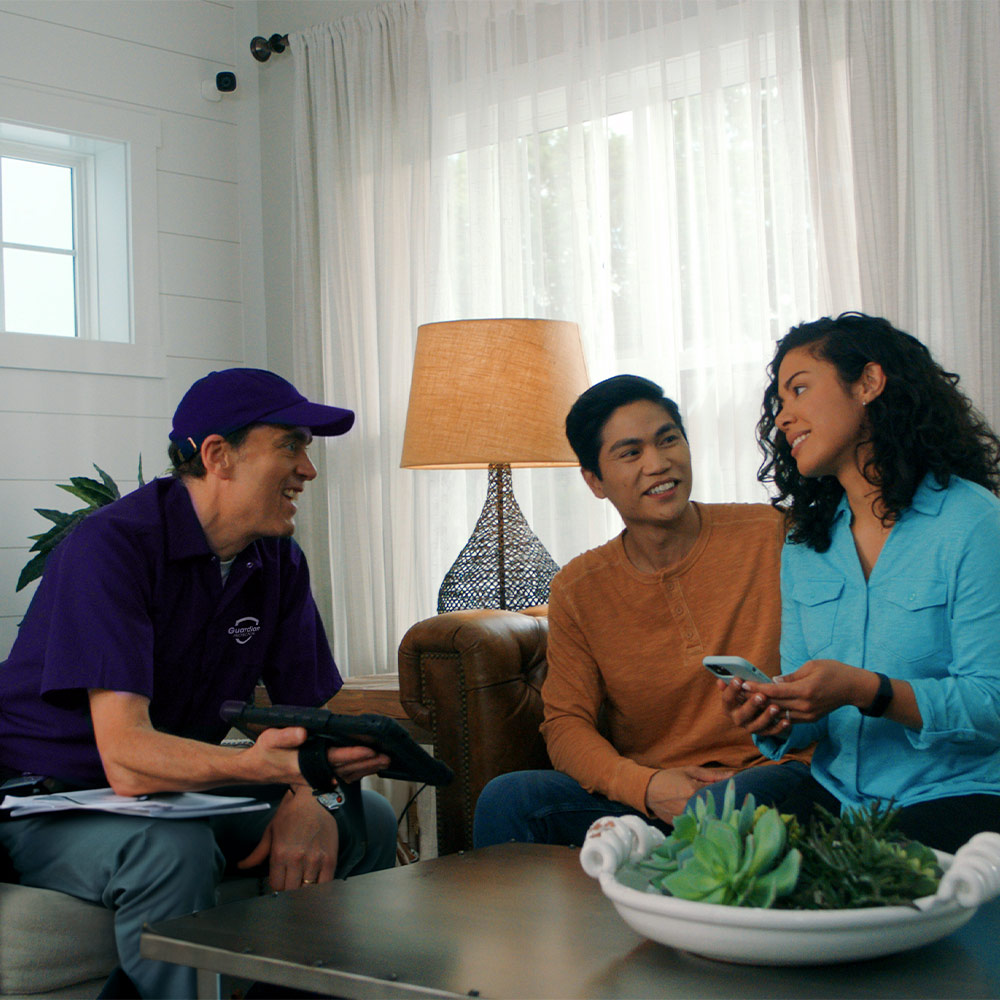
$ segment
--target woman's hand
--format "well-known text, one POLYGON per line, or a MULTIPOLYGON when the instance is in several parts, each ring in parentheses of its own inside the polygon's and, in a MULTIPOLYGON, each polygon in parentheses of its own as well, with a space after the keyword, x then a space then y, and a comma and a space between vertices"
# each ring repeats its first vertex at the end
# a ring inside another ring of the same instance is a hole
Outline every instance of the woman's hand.
MULTIPOLYGON (((767 736, 779 736, 793 723, 813 722, 845 705, 865 709, 872 705, 879 688, 879 674, 835 660, 819 659, 808 661, 795 671, 775 678, 772 684, 734 681, 727 685, 722 680, 718 683, 723 692, 723 702, 733 722, 752 733, 767 736)), ((893 699, 883 716, 917 731, 924 723, 911 686, 904 681, 892 679, 893 699)))
POLYGON ((717 681, 717 685, 721 692, 724 706, 734 724, 755 735, 785 738, 788 734, 791 724, 790 718, 780 706, 769 699, 767 695, 776 684, 753 684, 735 679, 730 682, 722 680, 717 681))
POLYGON ((727 710, 735 723, 761 735, 775 735, 791 723, 815 721, 846 704, 864 708, 873 701, 878 687, 877 675, 836 660, 818 659, 808 661, 795 671, 775 678, 773 683, 735 682, 732 687, 740 687, 739 691, 725 692, 723 697, 727 710))
POLYGON ((751 685, 750 695, 766 690, 767 698, 783 712, 788 712, 791 722, 812 722, 845 705, 860 707, 869 705, 874 699, 878 685, 877 675, 836 660, 818 659, 808 661, 795 671, 775 678, 774 685, 751 685))

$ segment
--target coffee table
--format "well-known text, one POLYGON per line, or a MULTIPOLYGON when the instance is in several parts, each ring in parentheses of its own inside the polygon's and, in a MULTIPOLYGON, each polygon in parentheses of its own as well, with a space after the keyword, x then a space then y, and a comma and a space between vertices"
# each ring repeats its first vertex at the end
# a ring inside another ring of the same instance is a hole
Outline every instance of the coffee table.
POLYGON ((577 849, 512 843, 453 855, 338 882, 237 902, 151 926, 142 935, 142 955, 199 968, 199 997, 219 996, 220 974, 275 983, 352 1000, 424 996, 521 998, 650 997, 833 998, 1000 997, 1000 900, 983 907, 968 924, 946 939, 913 951, 857 963, 793 968, 740 966, 699 958, 644 939, 628 928, 579 864, 577 849))

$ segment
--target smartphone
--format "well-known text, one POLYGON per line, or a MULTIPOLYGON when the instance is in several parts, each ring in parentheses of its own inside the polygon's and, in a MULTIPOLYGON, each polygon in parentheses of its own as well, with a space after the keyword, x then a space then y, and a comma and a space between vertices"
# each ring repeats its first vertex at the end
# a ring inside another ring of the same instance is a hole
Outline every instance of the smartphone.
POLYGON ((744 658, 737 656, 708 656, 703 659, 703 664, 715 677, 728 681, 734 678, 759 683, 770 683, 774 680, 744 658))

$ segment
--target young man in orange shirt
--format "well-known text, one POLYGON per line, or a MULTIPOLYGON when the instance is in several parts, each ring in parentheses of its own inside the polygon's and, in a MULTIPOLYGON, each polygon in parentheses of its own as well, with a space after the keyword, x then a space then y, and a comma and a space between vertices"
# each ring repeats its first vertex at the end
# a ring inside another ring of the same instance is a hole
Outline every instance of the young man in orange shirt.
POLYGON ((474 834, 476 847, 511 840, 579 845, 592 821, 607 815, 637 814, 667 829, 693 796, 711 787, 718 799, 729 777, 736 780, 738 801, 751 792, 759 803, 773 803, 809 774, 807 752, 772 764, 722 710, 713 677, 702 665, 704 655, 741 655, 772 676, 779 673, 780 602, 779 569, 784 532, 783 516, 767 504, 703 504, 692 501, 692 457, 678 408, 653 381, 625 374, 600 382, 581 395, 567 417, 567 435, 580 461, 582 474, 594 496, 611 501, 626 524, 622 534, 571 561, 552 581, 549 608, 548 673, 543 687, 544 719, 542 730, 555 771, 513 772, 492 780, 477 803, 474 834))

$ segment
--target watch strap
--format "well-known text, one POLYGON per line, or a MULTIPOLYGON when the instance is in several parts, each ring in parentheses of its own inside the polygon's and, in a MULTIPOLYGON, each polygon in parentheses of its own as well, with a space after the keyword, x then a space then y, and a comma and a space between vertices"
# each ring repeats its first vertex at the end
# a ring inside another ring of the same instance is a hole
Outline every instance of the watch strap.
POLYGON ((875 697, 868 709, 860 709, 861 714, 870 717, 880 717, 884 714, 893 698, 892 681, 885 675, 878 672, 879 686, 875 697))
POLYGON ((299 748, 298 757, 299 768, 304 778, 316 792, 331 792, 337 785, 335 773, 327 758, 328 741, 315 737, 306 740, 299 748))

